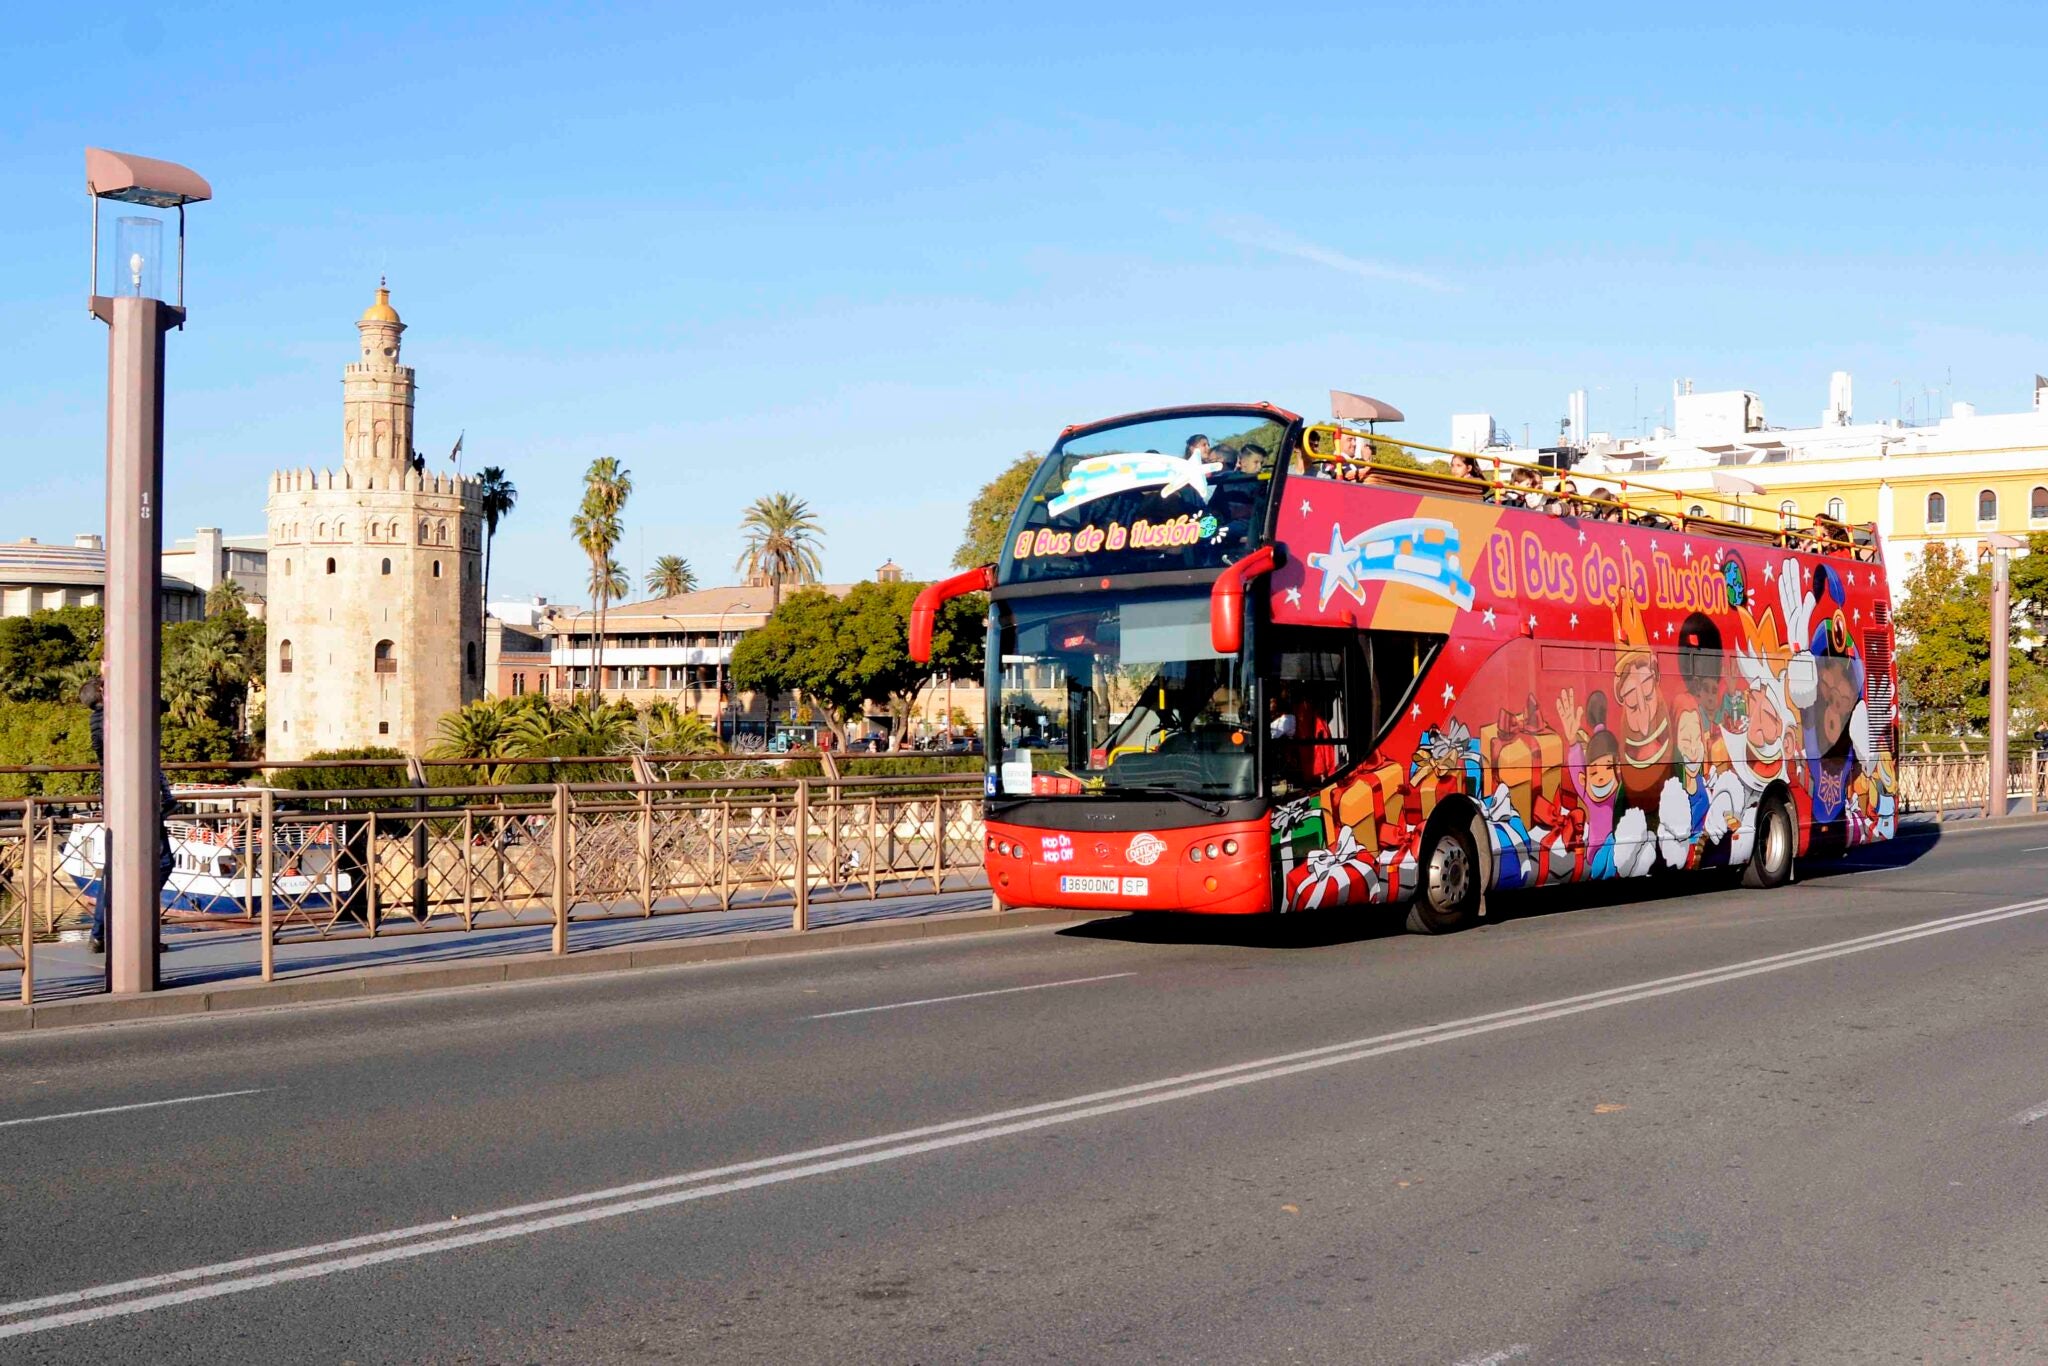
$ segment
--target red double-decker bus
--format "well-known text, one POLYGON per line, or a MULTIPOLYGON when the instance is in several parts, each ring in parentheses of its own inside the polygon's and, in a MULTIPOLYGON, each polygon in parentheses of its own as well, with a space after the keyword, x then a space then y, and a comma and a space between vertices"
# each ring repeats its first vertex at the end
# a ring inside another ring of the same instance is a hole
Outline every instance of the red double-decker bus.
POLYGON ((1251 403, 1164 409, 1066 429, 1013 518, 1002 561, 928 588, 912 621, 913 650, 927 649, 932 615, 947 597, 987 588, 987 869, 997 897, 1008 904, 1232 914, 1405 904, 1411 929, 1440 933, 1472 922, 1490 891, 1699 868, 1735 868, 1755 887, 1788 881, 1799 856, 1829 856, 1894 833, 1896 732, 1891 601, 1874 528, 1746 524, 1749 510, 1633 488, 1615 503, 1525 499, 1500 461, 1465 479, 1372 460, 1380 436, 1251 403))

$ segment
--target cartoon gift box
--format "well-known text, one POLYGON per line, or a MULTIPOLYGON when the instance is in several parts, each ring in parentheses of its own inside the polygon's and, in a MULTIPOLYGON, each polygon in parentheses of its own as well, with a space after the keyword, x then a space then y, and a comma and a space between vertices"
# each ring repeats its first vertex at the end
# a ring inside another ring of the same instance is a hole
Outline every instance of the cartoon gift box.
POLYGON ((1533 696, 1524 714, 1502 711, 1496 724, 1481 727, 1479 742, 1487 773, 1496 784, 1503 784, 1524 824, 1533 823, 1536 798, 1543 797, 1555 801, 1565 775, 1566 745, 1561 735, 1544 727, 1533 696))
POLYGON ((1271 818, 1272 842, 1279 865, 1285 874, 1302 865, 1311 851, 1324 849, 1330 842, 1330 822, 1319 794, 1286 804, 1274 810, 1271 818))
POLYGON ((1418 820, 1404 822, 1392 830, 1377 859, 1380 876, 1387 889, 1387 901, 1394 902, 1405 900, 1414 894, 1419 884, 1420 869, 1419 850, 1423 827, 1418 820))
POLYGON ((1472 738, 1462 722, 1451 721, 1445 727, 1428 730, 1422 736, 1412 764, 1410 776, 1421 816, 1425 821, 1442 797, 1459 793, 1476 793, 1482 790, 1482 764, 1478 741, 1472 738))
POLYGON ((1505 891, 1535 884, 1537 877, 1537 853, 1529 830, 1513 803, 1506 785, 1498 786, 1483 808, 1493 851, 1496 872, 1495 885, 1505 891))
POLYGON ((1407 772, 1399 763, 1360 771, 1332 795, 1336 825, 1352 830, 1362 848, 1377 853, 1397 838, 1407 804, 1407 772))
POLYGON ((1555 798, 1538 797, 1534 805, 1535 823, 1530 827, 1536 848, 1536 876, 1533 886, 1582 879, 1591 853, 1584 846, 1585 810, 1567 789, 1555 798))
POLYGON ((1348 828, 1340 828, 1332 848, 1310 850, 1302 865, 1285 876, 1286 904, 1290 910, 1311 910, 1345 904, 1368 904, 1378 899, 1379 878, 1370 853, 1362 849, 1348 828))

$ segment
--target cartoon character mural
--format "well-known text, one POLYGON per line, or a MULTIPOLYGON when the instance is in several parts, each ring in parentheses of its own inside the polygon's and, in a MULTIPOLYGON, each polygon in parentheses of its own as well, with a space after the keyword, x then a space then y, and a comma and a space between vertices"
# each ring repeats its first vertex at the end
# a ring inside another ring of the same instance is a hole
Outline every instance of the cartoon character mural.
MULTIPOLYGON (((1273 815, 1274 839, 1283 849, 1284 909, 1401 900, 1415 891, 1420 840, 1436 807, 1456 793, 1476 808, 1496 889, 1742 864, 1751 858, 1762 797, 1782 781, 1805 823, 1807 852, 1822 856, 1896 831, 1896 769, 1871 732, 1870 669, 1856 642, 1869 599, 1852 592, 1856 561, 1785 554, 1746 564, 1737 548, 1631 530, 1592 546, 1570 521, 1486 509, 1474 513, 1444 542, 1480 545, 1493 596, 1458 594, 1448 647, 1376 752, 1273 815), (1601 605, 1611 647, 1587 648, 1581 609, 1601 605), (1506 663, 1511 630, 1527 619, 1520 663, 1506 663), (1550 703, 1523 696, 1516 679, 1537 679, 1550 703), (1517 689, 1506 701, 1493 677, 1517 689)), ((1307 534, 1341 549, 1309 556, 1290 620, 1407 630, 1421 598, 1400 599, 1405 616, 1375 619, 1374 574, 1332 520, 1307 534)), ((1302 517, 1325 496, 1315 485, 1299 502, 1302 517)))

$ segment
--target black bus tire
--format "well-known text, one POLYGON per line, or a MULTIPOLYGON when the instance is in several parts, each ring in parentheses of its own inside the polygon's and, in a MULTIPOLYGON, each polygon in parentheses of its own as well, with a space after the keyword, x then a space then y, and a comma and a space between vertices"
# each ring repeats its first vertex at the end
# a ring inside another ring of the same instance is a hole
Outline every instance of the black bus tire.
POLYGON ((1408 906, 1406 924, 1409 933, 1442 934, 1465 929, 1474 922, 1483 892, 1483 872, 1474 838, 1464 823, 1445 819, 1425 837, 1418 862, 1416 891, 1408 906))
POLYGON ((1750 857, 1742 871, 1742 885, 1747 888, 1766 889, 1783 885, 1792 879, 1797 842, 1796 827, 1791 808, 1782 791, 1774 790, 1764 797, 1758 813, 1754 841, 1750 857))

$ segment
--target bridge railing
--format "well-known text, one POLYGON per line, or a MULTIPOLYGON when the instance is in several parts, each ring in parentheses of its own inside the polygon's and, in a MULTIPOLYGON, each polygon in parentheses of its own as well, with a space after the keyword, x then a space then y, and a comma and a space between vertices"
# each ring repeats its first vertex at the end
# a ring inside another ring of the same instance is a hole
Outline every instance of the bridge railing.
MULTIPOLYGON (((549 924, 555 953, 566 953, 571 922, 744 911, 807 929, 814 906, 985 887, 980 775, 765 777, 746 775, 648 782, 541 783, 360 789, 308 793, 225 787, 184 795, 167 821, 176 867, 164 897, 166 923, 260 929, 262 976, 273 977, 275 944, 549 924)), ((33 999, 34 946, 82 926, 89 916, 100 814, 92 796, 38 796, 0 803, 0 970, 21 968, 23 1001, 33 999)))

